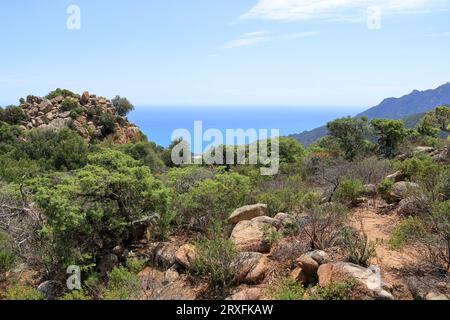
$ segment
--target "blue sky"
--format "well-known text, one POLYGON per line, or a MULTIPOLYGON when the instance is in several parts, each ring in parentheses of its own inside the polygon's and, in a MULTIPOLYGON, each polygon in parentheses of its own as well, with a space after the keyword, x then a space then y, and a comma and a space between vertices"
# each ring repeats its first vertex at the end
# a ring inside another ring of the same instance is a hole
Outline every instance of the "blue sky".
POLYGON ((14 103, 21 97, 30 93, 42 95, 59 86, 80 92, 87 89, 102 96, 124 95, 137 105, 147 106, 176 105, 222 105, 345 106, 372 106, 385 97, 403 95, 415 89, 433 88, 450 80, 450 0, 149 0, 118 1, 96 0, 67 1, 63 0, 19 0, 0 2, 0 105, 14 103), (66 26, 68 5, 78 5, 81 10, 81 30, 69 30, 66 26), (374 6, 381 9, 381 29, 369 29, 367 25, 368 8, 374 6))

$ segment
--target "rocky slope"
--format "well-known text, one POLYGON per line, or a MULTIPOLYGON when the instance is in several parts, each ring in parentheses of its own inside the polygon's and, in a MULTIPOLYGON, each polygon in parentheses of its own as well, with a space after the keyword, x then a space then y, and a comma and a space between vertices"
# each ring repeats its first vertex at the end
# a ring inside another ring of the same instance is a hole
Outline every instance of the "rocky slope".
POLYGON ((21 127, 28 130, 36 128, 42 130, 58 130, 67 127, 77 131, 88 144, 96 140, 101 140, 107 136, 112 139, 115 143, 124 144, 140 140, 142 135, 137 127, 129 122, 126 117, 120 116, 110 100, 92 95, 85 91, 82 95, 76 95, 69 97, 59 96, 49 99, 33 96, 29 96, 24 100, 20 106, 25 114, 21 127), (104 127, 108 125, 108 130, 104 127))

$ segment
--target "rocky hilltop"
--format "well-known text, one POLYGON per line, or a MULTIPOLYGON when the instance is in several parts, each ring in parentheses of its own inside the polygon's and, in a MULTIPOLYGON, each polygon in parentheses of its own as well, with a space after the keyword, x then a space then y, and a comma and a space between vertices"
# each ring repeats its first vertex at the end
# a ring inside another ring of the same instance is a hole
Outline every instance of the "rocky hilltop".
POLYGON ((45 130, 58 130, 66 127, 77 131, 83 138, 88 143, 108 137, 118 144, 124 144, 140 140, 142 136, 139 129, 135 125, 131 124, 125 116, 119 114, 117 109, 110 100, 90 94, 89 92, 85 92, 81 95, 74 94, 70 96, 59 95, 50 99, 30 95, 26 99, 21 101, 20 107, 24 113, 23 121, 21 123, 21 128, 30 130, 35 128, 45 130))

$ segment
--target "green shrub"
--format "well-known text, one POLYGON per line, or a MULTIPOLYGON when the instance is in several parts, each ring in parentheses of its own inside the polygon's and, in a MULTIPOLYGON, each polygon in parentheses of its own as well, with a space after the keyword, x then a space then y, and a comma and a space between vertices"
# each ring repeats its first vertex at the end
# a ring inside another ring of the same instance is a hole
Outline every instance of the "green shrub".
POLYGON ((26 118, 25 112, 23 111, 21 107, 10 105, 12 106, 9 106, 4 109, 0 108, 0 122, 4 122, 9 124, 12 125, 17 125, 22 123, 26 118))
POLYGON ((71 91, 70 90, 57 88, 56 90, 50 92, 46 97, 46 99, 50 99, 50 100, 59 96, 68 97, 77 98, 77 95, 71 91))
POLYGON ((275 300, 350 300, 355 283, 356 282, 350 280, 336 283, 332 283, 324 287, 316 286, 305 288, 292 278, 287 278, 274 285, 270 285, 267 291, 270 297, 275 300))
POLYGON ((13 268, 16 261, 16 255, 11 251, 7 249, 4 249, 0 248, 0 281, 5 278, 5 276, 6 272, 13 268))
POLYGON ((99 118, 99 123, 102 128, 103 129, 101 129, 103 136, 107 136, 116 132, 116 117, 108 113, 103 113, 99 118))
POLYGON ((126 265, 129 271, 136 274, 143 270, 146 264, 145 260, 139 259, 133 259, 131 258, 126 260, 126 265))
POLYGON ((139 142, 137 143, 124 145, 118 148, 122 151, 132 157, 143 165, 147 166, 154 172, 160 172, 164 168, 164 164, 156 150, 158 148, 154 144, 147 142, 139 142))
POLYGON ((309 300, 351 300, 352 291, 355 285, 355 282, 351 280, 348 280, 343 282, 332 283, 324 287, 317 286, 312 288, 308 289, 307 298, 309 300))
POLYGON ((369 240, 367 235, 364 231, 361 225, 361 232, 358 232, 350 228, 343 228, 343 247, 347 254, 350 262, 356 264, 366 267, 369 265, 369 261, 371 258, 376 256, 376 243, 369 240))
POLYGON ((197 252, 196 257, 193 263, 193 268, 196 274, 201 276, 205 276, 211 289, 215 292, 219 292, 222 290, 227 288, 233 284, 235 275, 237 270, 236 260, 238 256, 238 252, 235 247, 234 243, 230 240, 218 237, 212 240, 206 239, 200 240, 194 243, 197 252))
POLYGON ((180 168, 174 168, 170 169, 167 175, 167 183, 169 187, 173 188, 176 193, 182 194, 187 192, 198 183, 207 179, 213 179, 215 175, 213 171, 197 166, 188 166, 180 168))
POLYGON ((333 196, 333 200, 343 204, 349 207, 357 206, 358 202, 358 199, 364 191, 362 184, 359 180, 353 180, 348 178, 344 178, 339 185, 335 192, 333 196))
POLYGON ((384 179, 378 186, 377 190, 380 195, 384 200, 388 201, 390 197, 390 193, 394 184, 394 183, 392 180, 388 179, 384 179))
POLYGON ((283 300, 289 301, 294 300, 304 300, 305 292, 306 294, 306 289, 300 284, 292 278, 285 278, 277 284, 269 286, 268 291, 268 295, 274 300, 283 300))
POLYGON ((187 193, 179 195, 176 199, 175 206, 180 215, 181 223, 197 230, 207 231, 211 226, 212 222, 219 220, 222 221, 228 218, 229 214, 246 203, 251 190, 250 178, 234 173, 229 174, 219 174, 213 179, 207 179, 196 183, 187 193))
POLYGON ((133 300, 138 298, 141 288, 139 277, 135 274, 131 272, 124 267, 115 267, 108 275, 108 283, 106 287, 103 291, 102 295, 105 300, 133 300))
POLYGON ((300 226, 302 231, 307 237, 310 242, 311 248, 313 250, 323 250, 327 248, 335 246, 340 239, 342 227, 343 228, 348 217, 348 208, 339 203, 327 203, 322 205, 315 205, 311 208, 305 211, 308 215, 308 219, 300 226))
POLYGON ((408 241, 416 239, 419 237, 425 236, 425 230, 424 226, 422 222, 419 218, 415 217, 408 217, 401 222, 394 230, 389 240, 389 244, 390 248, 396 250, 401 248, 408 243, 408 241))
POLYGON ((260 194, 256 198, 257 202, 267 204, 269 216, 273 216, 281 212, 290 212, 300 207, 302 198, 303 198, 303 193, 294 191, 286 188, 287 189, 280 189, 260 194))
POLYGON ((40 292, 33 288, 29 286, 25 286, 17 284, 15 284, 7 287, 5 296, 6 300, 17 300, 21 301, 32 300, 44 300, 44 296, 40 292))
MULTIPOLYGON (((35 203, 39 206, 46 222, 39 234, 50 242, 60 263, 84 266, 94 262, 98 253, 102 250, 113 247, 130 237, 132 233, 132 222, 152 217, 157 221, 168 213, 169 191, 162 186, 161 182, 152 176, 148 167, 141 166, 132 158, 118 151, 107 149, 90 155, 88 159, 89 164, 71 175, 57 175, 33 180, 28 183, 29 189, 33 191, 35 203), (97 245, 101 241, 102 246, 97 245)), ((158 233, 151 235, 158 238, 158 233)))
POLYGON ((63 112, 69 111, 73 111, 80 107, 80 105, 78 101, 71 98, 65 98, 61 103, 60 107, 61 111, 65 111, 63 112))
POLYGON ((270 245, 271 247, 273 246, 281 240, 283 236, 284 235, 271 226, 266 224, 267 225, 264 225, 262 229, 263 235, 265 239, 270 245))
POLYGON ((64 301, 83 301, 92 300, 90 296, 83 290, 74 290, 64 294, 61 298, 60 296, 59 300, 64 301))
POLYGON ((29 159, 37 161, 42 168, 46 170, 72 170, 80 168, 86 164, 87 160, 88 147, 81 136, 75 132, 69 129, 64 129, 56 132, 52 131, 40 131, 34 130, 29 132, 27 136, 27 141, 20 145, 20 149, 29 159))

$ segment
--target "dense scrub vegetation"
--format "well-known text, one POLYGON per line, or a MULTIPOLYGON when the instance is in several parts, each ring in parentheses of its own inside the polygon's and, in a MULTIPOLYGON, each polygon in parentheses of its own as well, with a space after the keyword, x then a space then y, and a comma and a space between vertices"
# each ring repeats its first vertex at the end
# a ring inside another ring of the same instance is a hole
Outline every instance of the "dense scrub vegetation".
MULTIPOLYGON (((5 281, 7 273, 23 262, 43 275, 44 280, 64 279, 66 268, 71 265, 82 266, 83 290, 73 292, 61 291, 60 299, 131 299, 139 297, 140 285, 136 274, 144 267, 120 257, 116 266, 105 275, 98 271, 103 257, 119 246, 125 247, 136 241, 137 224, 145 222, 149 227, 148 241, 165 240, 172 234, 196 234, 197 258, 194 263, 192 275, 206 280, 211 290, 222 291, 234 284, 234 261, 238 253, 229 238, 229 230, 224 226, 231 212, 244 205, 266 203, 270 217, 282 212, 307 214, 308 219, 285 228, 284 235, 307 238, 311 250, 340 246, 351 262, 367 267, 375 252, 376 244, 369 241, 363 230, 347 228, 350 211, 367 198, 378 194, 389 201, 394 182, 384 178, 397 169, 407 181, 418 183, 420 191, 411 192, 404 220, 393 233, 390 246, 397 249, 413 241, 419 241, 425 245, 429 262, 441 271, 448 272, 450 268, 450 169, 447 164, 438 163, 429 156, 413 152, 418 143, 444 147, 449 143, 438 138, 438 132, 448 130, 450 114, 448 107, 442 107, 426 115, 416 130, 405 129, 401 121, 345 118, 328 123, 329 135, 306 149, 294 139, 284 138, 280 140, 280 173, 272 177, 260 176, 258 166, 238 165, 175 166, 170 160, 171 147, 163 148, 147 141, 123 145, 110 145, 104 142, 97 142, 89 145, 75 132, 69 129, 56 131, 24 130, 16 125, 23 115, 19 107, 0 109, 0 283, 5 281), (406 159, 400 159, 397 155, 406 155, 406 159)), ((323 288, 305 288, 287 279, 270 290, 273 299, 348 299, 352 283, 342 283, 323 288)), ((4 297, 8 299, 42 299, 42 295, 33 288, 8 281, 4 297)), ((57 89, 46 98, 64 97, 63 106, 73 112, 78 107, 70 98, 76 95, 69 91, 57 89)), ((122 117, 134 107, 127 99, 117 96, 113 102, 122 117)), ((108 113, 101 116, 104 135, 112 133, 116 127, 108 113)), ((272 229, 264 233, 273 247, 281 238, 272 229)))

